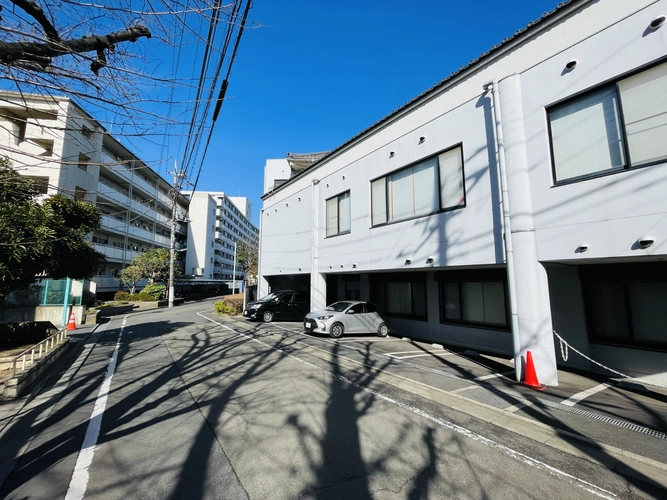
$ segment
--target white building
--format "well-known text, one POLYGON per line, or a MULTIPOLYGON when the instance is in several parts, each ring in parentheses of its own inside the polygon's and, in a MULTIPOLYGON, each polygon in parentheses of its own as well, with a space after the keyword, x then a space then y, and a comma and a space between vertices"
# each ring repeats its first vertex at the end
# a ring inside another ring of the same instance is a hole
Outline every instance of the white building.
POLYGON ((565 3, 332 151, 307 169, 266 191, 260 226, 260 295, 284 288, 310 289, 313 310, 343 298, 362 298, 378 304, 401 334, 514 357, 518 378, 527 351, 531 351, 540 382, 557 385, 557 363, 584 369, 598 368, 572 351, 563 362, 553 329, 583 354, 626 374, 667 383, 667 123, 667 0, 572 0, 565 3))
POLYGON ((252 215, 250 201, 244 197, 229 197, 223 192, 197 192, 184 194, 190 199, 187 253, 185 263, 185 273, 201 279, 222 280, 230 286, 241 287, 246 275, 238 263, 235 269, 235 245, 236 241, 251 244, 257 241, 259 231, 250 221, 252 215))
MULTIPOLYGON (((62 193, 90 202, 97 206, 102 215, 101 229, 90 235, 95 248, 106 256, 108 262, 93 280, 97 285, 97 292, 111 292, 120 289, 119 274, 139 252, 158 247, 169 248, 171 207, 170 184, 107 132, 102 125, 69 98, 0 92, 0 153, 9 157, 15 169, 21 174, 39 181, 44 194, 62 193)), ((187 228, 179 224, 176 249, 183 248, 187 228)), ((180 212, 185 213, 188 201, 179 194, 178 203, 180 212)))

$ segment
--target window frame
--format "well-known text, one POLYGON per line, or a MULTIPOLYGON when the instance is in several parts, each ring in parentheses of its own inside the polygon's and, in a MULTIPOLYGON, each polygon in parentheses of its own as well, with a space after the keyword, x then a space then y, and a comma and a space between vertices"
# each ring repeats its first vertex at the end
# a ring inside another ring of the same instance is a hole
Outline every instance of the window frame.
POLYGON ((667 63, 667 59, 661 59, 650 64, 603 82, 545 107, 545 114, 548 137, 549 156, 551 164, 552 188, 597 178, 604 177, 660 164, 667 163, 666 159, 640 163, 633 165, 629 149, 623 105, 623 101, 618 85, 622 81, 667 63), (607 88, 613 88, 618 104, 618 125, 623 146, 624 164, 621 168, 610 169, 599 172, 583 175, 562 180, 557 177, 551 118, 550 114, 553 110, 589 96, 607 88))
POLYGON ((439 322, 443 324, 507 332, 511 332, 511 317, 506 269, 479 269, 478 270, 462 271, 446 271, 436 272, 435 278, 438 283, 439 322), (445 317, 445 294, 444 287, 446 283, 457 283, 459 292, 459 316, 463 318, 463 304, 461 300, 461 287, 462 283, 502 283, 505 300, 505 315, 506 325, 502 325, 494 323, 471 321, 463 319, 457 320, 445 317))
POLYGON ((402 274, 398 273, 394 274, 380 273, 369 275, 371 294, 371 302, 376 305, 382 314, 388 317, 405 319, 426 322, 428 321, 428 290, 426 273, 414 272, 402 274), (414 313, 406 314, 387 312, 387 292, 386 285, 389 283, 403 283, 405 282, 410 283, 410 302, 411 310, 414 310, 413 304, 415 300, 414 284, 423 287, 424 297, 424 315, 414 313), (378 300, 377 287, 383 286, 383 301, 378 300))
POLYGON ((639 339, 635 339, 631 303, 629 299, 629 284, 636 283, 657 282, 662 283, 667 282, 667 266, 658 266, 653 263, 630 263, 626 264, 605 264, 585 266, 580 267, 579 272, 588 340, 592 344, 613 346, 662 352, 667 352, 667 340, 663 342, 639 339), (591 285, 601 283, 621 284, 623 288, 625 314, 626 316, 627 337, 623 338, 600 335, 595 331, 594 308, 592 304, 591 285))
POLYGON ((369 184, 370 190, 370 215, 371 229, 404 222, 443 213, 465 208, 467 207, 467 195, 465 177, 465 164, 463 150, 463 143, 462 141, 426 157, 421 158, 409 164, 400 167, 375 178, 371 179, 369 184), (463 196, 462 204, 444 208, 442 208, 442 189, 440 175, 440 164, 438 160, 437 164, 436 173, 437 179, 438 209, 432 212, 392 221, 389 220, 389 202, 388 183, 387 179, 391 176, 413 167, 421 163, 426 162, 443 154, 458 149, 460 149, 461 173, 463 196), (372 187, 373 183, 381 179, 385 179, 385 223, 373 224, 373 204, 372 187))
POLYGON ((325 214, 324 212, 325 220, 324 228, 325 234, 325 239, 339 236, 351 233, 351 190, 349 189, 339 193, 326 199, 325 200, 325 214), (344 194, 348 194, 348 198, 350 201, 350 228, 346 231, 340 231, 340 208, 341 196, 346 195, 344 194), (329 235, 327 235, 328 220, 327 205, 329 201, 334 199, 338 200, 336 201, 336 233, 329 235))

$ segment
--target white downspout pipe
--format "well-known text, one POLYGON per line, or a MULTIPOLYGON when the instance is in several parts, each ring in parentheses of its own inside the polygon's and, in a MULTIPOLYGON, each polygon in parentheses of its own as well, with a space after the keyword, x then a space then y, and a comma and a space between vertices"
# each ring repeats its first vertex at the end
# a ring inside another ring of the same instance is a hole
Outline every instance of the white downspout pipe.
MULTIPOLYGON (((496 143, 496 151, 498 162, 501 186, 501 201, 503 212, 503 227, 502 231, 505 249, 510 307, 513 341, 515 346, 520 346, 519 324, 515 273, 514 252, 512 242, 512 234, 509 201, 509 195, 505 154, 503 127, 498 84, 497 79, 483 85, 484 91, 491 91, 493 118, 495 123, 496 143)), ((520 371, 520 359, 515 348, 515 368, 518 378, 520 371)))

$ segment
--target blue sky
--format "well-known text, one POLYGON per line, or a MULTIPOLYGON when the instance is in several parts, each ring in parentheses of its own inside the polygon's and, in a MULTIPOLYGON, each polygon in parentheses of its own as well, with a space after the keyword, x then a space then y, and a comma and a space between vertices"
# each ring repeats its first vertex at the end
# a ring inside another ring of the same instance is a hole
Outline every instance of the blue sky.
POLYGON ((267 158, 284 158, 288 152, 299 153, 329 150, 338 146, 365 128, 447 76, 556 6, 555 0, 469 1, 428 1, 417 3, 390 0, 348 1, 333 2, 300 0, 284 1, 256 0, 248 17, 262 27, 246 30, 232 74, 227 97, 213 135, 214 141, 205 161, 198 189, 223 191, 249 197, 253 205, 253 223, 258 222, 263 184, 263 167, 267 158))
MULTIPOLYGON (((247 196, 253 204, 252 222, 258 224, 263 186, 263 172, 266 158, 284 158, 288 152, 301 153, 331 150, 513 34, 557 6, 557 0, 517 0, 505 1, 427 0, 417 3, 394 0, 337 1, 313 0, 255 0, 249 15, 249 28, 245 31, 229 82, 229 88, 198 183, 198 190, 223 191, 232 196, 247 196)), ((135 13, 148 5, 138 0, 130 0, 135 9, 131 12, 92 6, 88 17, 78 4, 53 4, 50 11, 59 27, 76 27, 70 36, 120 29, 138 21, 157 29, 153 37, 122 47, 139 55, 137 73, 196 83, 203 45, 187 37, 182 43, 170 34, 169 17, 146 15, 135 18, 135 13), (171 48, 160 38, 168 38, 177 45, 171 48), (74 22, 69 13, 87 21, 74 22), (180 62, 174 64, 180 50, 180 62)), ((155 85, 150 81, 124 81, 127 74, 104 68, 107 79, 90 80, 139 91, 149 98, 143 103, 154 115, 116 117, 111 107, 97 109, 94 98, 83 106, 147 163, 168 179, 175 159, 192 174, 201 164, 182 165, 185 126, 166 129, 159 117, 181 114, 195 97, 193 91, 175 90, 174 99, 179 105, 171 107, 164 103, 172 91, 168 84, 155 85), (137 137, 131 126, 142 121, 150 133, 147 137, 137 137)), ((201 16, 191 14, 189 21, 207 33, 201 16)), ((0 87, 13 86, 11 79, 1 80, 0 87)), ((187 111, 179 119, 188 121, 187 111)), ((87 63, 78 64, 86 72, 87 63)), ((166 9, 157 2, 158 11, 166 9)))

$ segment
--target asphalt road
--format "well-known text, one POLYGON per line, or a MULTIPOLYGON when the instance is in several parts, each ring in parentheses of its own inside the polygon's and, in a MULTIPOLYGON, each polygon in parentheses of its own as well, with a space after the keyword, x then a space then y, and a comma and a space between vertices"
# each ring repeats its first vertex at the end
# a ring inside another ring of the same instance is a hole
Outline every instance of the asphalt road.
MULTIPOLYGON (((62 393, 0 489, 0 497, 21 499, 60 498, 286 499, 297 498, 331 499, 402 498, 655 498, 665 493, 625 478, 591 462, 568 455, 381 381, 379 376, 388 361, 373 356, 371 351, 356 350, 359 362, 347 362, 342 343, 299 335, 283 325, 224 320, 212 313, 212 303, 198 303, 116 318, 99 328, 78 360, 79 368, 63 374, 62 393)), ((30 412, 21 417, 25 434, 38 429, 30 412)))

